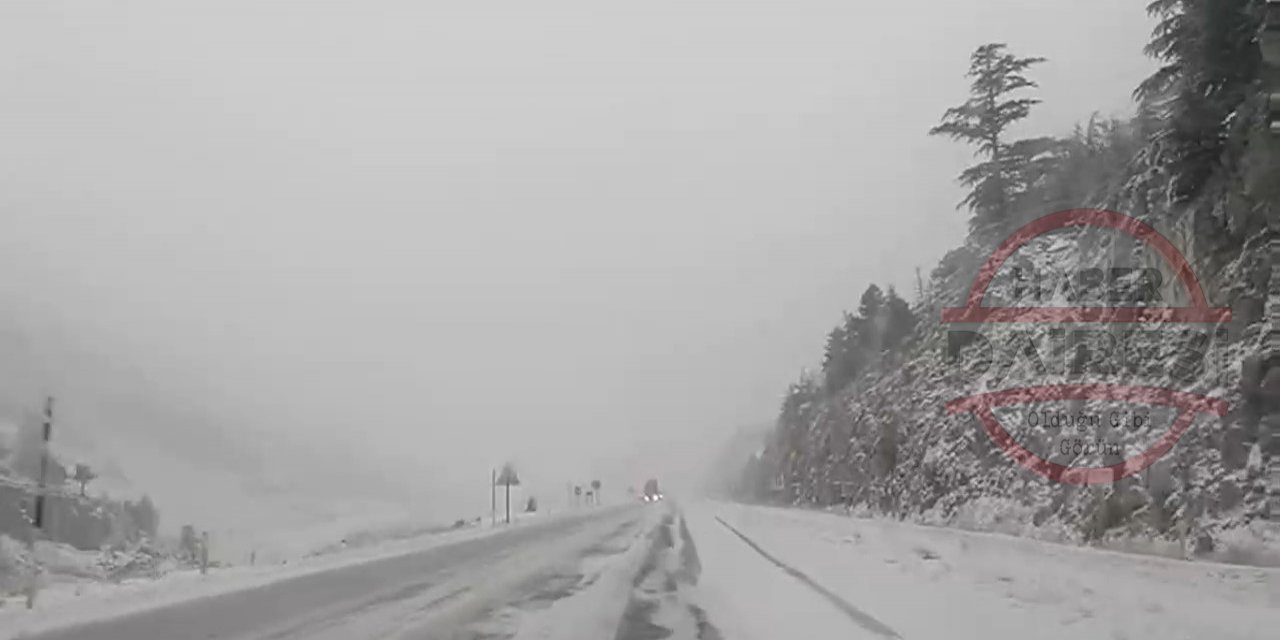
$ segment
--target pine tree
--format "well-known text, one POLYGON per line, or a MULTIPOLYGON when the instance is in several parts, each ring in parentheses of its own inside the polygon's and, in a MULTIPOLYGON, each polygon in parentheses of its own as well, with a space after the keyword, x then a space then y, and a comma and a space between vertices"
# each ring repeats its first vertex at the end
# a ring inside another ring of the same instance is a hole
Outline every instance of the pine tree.
POLYGON ((1225 167, 1230 169, 1238 159, 1227 142, 1234 128, 1244 121, 1239 111, 1246 101, 1260 72, 1261 59, 1256 36, 1259 28, 1262 2, 1258 0, 1154 0, 1146 9, 1159 20, 1145 51, 1163 65, 1140 85, 1134 95, 1142 101, 1156 105, 1164 123, 1157 135, 1162 167, 1170 174, 1174 202, 1184 203, 1200 195, 1217 171, 1225 167))
POLYGON ((859 320, 863 330, 859 333, 857 345, 862 352, 860 356, 867 360, 874 361, 880 354, 884 345, 883 338, 885 319, 883 313, 885 302, 884 292, 876 284, 870 284, 861 296, 859 306, 859 320))
POLYGON ((885 297, 883 292, 876 284, 870 284, 860 298, 859 311, 859 315, 865 320, 871 321, 878 318, 885 302, 885 297))
POLYGON ((1107 207, 1127 210, 1127 207, 1115 204, 1133 170, 1144 141, 1139 119, 1128 121, 1101 118, 1095 113, 1086 123, 1077 125, 1071 135, 1056 142, 1053 153, 1052 169, 1031 184, 1025 201, 1029 204, 1036 203, 1040 211, 1057 211, 1070 208, 1087 207, 1107 207))
POLYGON ((1009 127, 1028 116, 1038 99, 1014 96, 1020 91, 1038 86, 1024 74, 1029 68, 1046 60, 1038 57, 1019 58, 1007 52, 1004 44, 994 43, 981 46, 972 55, 968 77, 972 78, 969 101, 946 111, 941 124, 930 130, 930 135, 942 135, 977 146, 976 155, 983 160, 961 173, 959 180, 970 192, 959 205, 973 211, 975 215, 971 223, 973 230, 981 235, 1002 230, 1014 221, 1016 205, 1030 183, 1045 172, 1054 143, 1051 139, 1038 138, 1010 141, 1005 138, 1009 127))
POLYGON ((899 348, 916 327, 918 320, 907 302, 897 294, 894 288, 890 287, 886 295, 884 305, 885 327, 882 338, 884 348, 892 350, 899 348))
POLYGON ((861 365, 858 346, 858 337, 861 330, 861 320, 853 315, 845 312, 842 324, 836 327, 828 334, 823 363, 824 386, 828 394, 833 394, 846 386, 860 373, 861 365))
MULTIPOLYGON (((891 330, 887 327, 892 323, 905 321, 900 308, 891 313, 888 304, 901 305, 910 316, 906 303, 893 290, 888 298, 876 284, 870 284, 861 296, 857 315, 845 312, 842 324, 834 328, 828 335, 823 362, 824 386, 827 394, 834 394, 855 380, 869 365, 874 365, 883 349, 891 345, 885 340, 888 333, 905 329, 908 334, 914 327, 914 319, 891 330)), ((895 333, 892 338, 894 346, 900 341, 902 336, 895 333)))
MULTIPOLYGON (((779 468, 785 485, 790 492, 802 478, 806 478, 808 473, 809 457, 806 440, 817 413, 822 395, 820 387, 806 371, 798 381, 790 385, 787 394, 784 398, 777 423, 775 437, 779 450, 779 468)), ((789 497, 795 499, 800 496, 793 491, 789 497)))

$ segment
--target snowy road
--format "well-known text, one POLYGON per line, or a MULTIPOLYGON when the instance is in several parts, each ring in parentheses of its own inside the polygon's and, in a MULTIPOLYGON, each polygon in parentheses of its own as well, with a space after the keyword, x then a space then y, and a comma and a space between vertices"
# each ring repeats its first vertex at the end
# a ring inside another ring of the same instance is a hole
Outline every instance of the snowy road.
POLYGON ((1189 562, 1057 545, 1025 539, 794 510, 715 504, 689 510, 689 525, 701 551, 703 570, 697 593, 708 616, 730 640, 800 637, 815 638, 928 638, 1004 640, 1101 638, 1130 640, 1269 639, 1280 637, 1280 570, 1189 562), (788 570, 799 574, 780 578, 788 570))
MULTIPOLYGON (((486 536, 411 553, 288 578, 258 587, 229 592, 124 616, 22 637, 54 639, 130 640, 197 638, 262 639, 443 638, 508 635, 500 618, 516 608, 536 610, 542 601, 553 601, 574 588, 582 580, 581 569, 595 558, 611 559, 628 549, 647 530, 648 514, 637 505, 603 509, 591 516, 554 519, 486 536), (500 626, 485 632, 481 625, 500 626)), ((613 625, 622 612, 620 603, 613 625)))
POLYGON ((615 507, 326 570, 33 637, 52 639, 139 640, 181 638, 277 639, 446 638, 536 640, 633 640, 916 639, 1097 638, 1143 640, 1275 638, 1280 626, 1280 570, 1185 562, 1055 545, 1023 539, 794 510, 701 502, 615 507))
POLYGON ((698 590, 701 605, 725 637, 735 640, 746 640, 789 637, 802 628, 810 638, 898 638, 896 631, 859 607, 827 589, 802 571, 788 565, 724 519, 705 510, 697 510, 688 517, 689 525, 699 546, 703 571, 698 590))

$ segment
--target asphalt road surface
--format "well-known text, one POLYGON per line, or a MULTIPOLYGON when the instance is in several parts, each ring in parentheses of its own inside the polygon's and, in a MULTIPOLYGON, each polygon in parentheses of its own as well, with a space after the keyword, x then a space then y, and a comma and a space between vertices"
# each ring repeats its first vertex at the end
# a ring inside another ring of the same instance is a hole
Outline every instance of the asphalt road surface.
POLYGON ((292 578, 251 589, 218 595, 116 618, 29 636, 43 640, 269 639, 273 640, 386 637, 407 638, 445 638, 476 637, 467 626, 513 601, 529 598, 530 592, 546 588, 557 572, 613 537, 639 535, 645 516, 642 506, 607 508, 589 516, 553 519, 470 540, 453 543, 404 555, 292 578))
POLYGON ((585 509, 576 514, 517 525, 498 532, 469 532, 470 539, 438 538, 413 553, 291 577, 270 584, 30 637, 105 640, 227 639, 232 640, 770 640, 784 638, 896 640, 928 638, 1198 640, 1205 637, 1246 640, 1273 638, 1280 622, 1280 572, 1272 568, 1218 565, 1047 543, 1035 540, 802 510, 704 502, 682 505, 665 503, 585 509))

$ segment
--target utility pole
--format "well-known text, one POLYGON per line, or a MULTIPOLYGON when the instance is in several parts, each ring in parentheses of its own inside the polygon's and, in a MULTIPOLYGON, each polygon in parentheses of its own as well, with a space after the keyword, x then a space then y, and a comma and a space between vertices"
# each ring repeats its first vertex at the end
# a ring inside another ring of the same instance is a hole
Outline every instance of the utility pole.
POLYGON ((42 429, 42 443, 40 449, 40 467, 28 542, 28 547, 32 561, 32 566, 27 589, 27 609, 33 609, 41 571, 35 550, 35 546, 39 531, 45 527, 46 519, 46 480, 49 457, 48 453, 49 443, 51 439, 53 422, 53 398, 47 396, 44 409, 42 429))
POLYGON ((493 468, 491 474, 491 526, 496 526, 496 494, 497 472, 496 468, 493 468))

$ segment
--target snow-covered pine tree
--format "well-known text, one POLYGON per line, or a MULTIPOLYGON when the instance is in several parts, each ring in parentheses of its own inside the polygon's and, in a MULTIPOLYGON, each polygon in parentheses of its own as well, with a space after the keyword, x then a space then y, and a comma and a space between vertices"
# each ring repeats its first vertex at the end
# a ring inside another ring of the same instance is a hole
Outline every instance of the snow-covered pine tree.
POLYGON ((959 181, 970 190, 959 206, 972 210, 971 230, 979 237, 991 239, 1016 222, 1016 203, 1036 177, 1046 171, 1040 165, 1048 161, 1056 141, 1048 138, 1007 140, 1008 128, 1027 117, 1038 99, 1017 96, 1024 90, 1038 86, 1024 74, 1029 68, 1046 60, 1038 57, 1020 58, 1008 52, 1005 44, 991 43, 979 47, 971 56, 968 76, 972 79, 969 100, 946 111, 940 124, 930 130, 930 135, 942 135, 977 146, 975 154, 982 161, 961 173, 959 181))
POLYGON ((1238 126, 1248 126, 1238 111, 1245 105, 1260 72, 1261 59, 1257 38, 1264 3, 1260 0, 1155 0, 1148 5, 1148 12, 1160 20, 1145 51, 1163 65, 1139 86, 1135 93, 1138 98, 1159 105, 1163 123, 1157 135, 1164 167, 1172 181, 1172 195, 1175 203, 1185 203, 1202 194, 1222 168, 1234 168, 1240 149, 1228 143, 1238 126))

